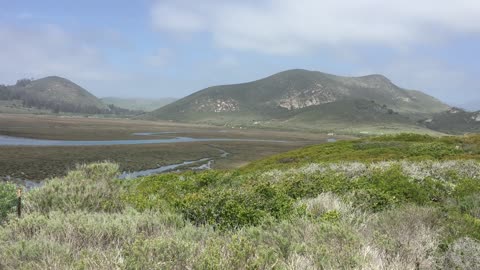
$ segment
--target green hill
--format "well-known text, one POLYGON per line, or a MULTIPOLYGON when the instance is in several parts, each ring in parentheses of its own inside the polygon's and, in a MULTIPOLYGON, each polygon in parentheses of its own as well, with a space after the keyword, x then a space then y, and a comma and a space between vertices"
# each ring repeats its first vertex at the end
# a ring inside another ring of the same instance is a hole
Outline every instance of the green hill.
POLYGON ((137 98, 126 98, 110 97, 100 98, 106 104, 112 104, 117 107, 136 111, 140 111, 149 112, 160 108, 177 100, 176 98, 161 98, 157 99, 137 98))
POLYGON ((24 79, 17 81, 16 85, 8 86, 2 86, 0 90, 0 99, 7 100, 20 100, 23 106, 28 108, 32 107, 40 109, 45 109, 57 112, 92 113, 108 113, 111 109, 95 96, 80 86, 64 78, 56 76, 51 76, 35 80, 24 79))
POLYGON ((294 125, 311 124, 313 120, 324 127, 333 124, 355 125, 377 123, 396 123, 414 126, 417 120, 436 113, 447 110, 449 107, 438 100, 421 92, 403 89, 395 85, 382 75, 372 75, 360 77, 343 77, 314 71, 300 70, 288 70, 263 79, 247 83, 230 85, 215 86, 204 89, 143 116, 143 118, 154 120, 158 119, 188 122, 202 122, 216 124, 247 125, 255 124, 269 126, 276 125, 286 127, 294 125))

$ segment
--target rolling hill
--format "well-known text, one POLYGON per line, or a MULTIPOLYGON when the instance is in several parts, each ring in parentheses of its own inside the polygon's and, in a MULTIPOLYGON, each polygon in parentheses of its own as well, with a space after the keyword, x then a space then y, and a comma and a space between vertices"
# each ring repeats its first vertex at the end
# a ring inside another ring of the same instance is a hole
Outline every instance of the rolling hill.
POLYGON ((23 106, 29 108, 31 107, 50 110, 57 112, 90 113, 107 113, 112 110, 95 96, 80 86, 64 78, 56 76, 51 76, 35 80, 24 79, 20 80, 14 85, 1 87, 0 99, 7 100, 19 100, 23 106))
POLYGON ((177 100, 176 98, 161 98, 157 99, 137 98, 128 98, 108 97, 104 97, 106 98, 101 98, 102 102, 106 104, 112 104, 118 107, 126 109, 140 111, 149 112, 160 108, 177 100))
POLYGON ((187 122, 202 122, 215 124, 238 125, 261 125, 289 127, 312 126, 343 126, 381 124, 389 125, 393 123, 415 127, 418 120, 426 118, 436 113, 448 110, 449 106, 430 96, 418 91, 402 89, 382 75, 372 75, 360 77, 343 77, 315 71, 300 70, 296 69, 282 72, 263 79, 247 83, 209 87, 145 115, 141 117, 152 120, 169 120, 187 122))

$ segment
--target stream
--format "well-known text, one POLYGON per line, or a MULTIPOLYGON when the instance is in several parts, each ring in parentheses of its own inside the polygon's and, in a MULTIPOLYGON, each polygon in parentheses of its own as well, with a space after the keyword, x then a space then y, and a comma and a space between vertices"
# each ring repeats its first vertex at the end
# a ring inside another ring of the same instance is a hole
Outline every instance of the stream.
MULTIPOLYGON (((190 142, 271 142, 284 143, 288 141, 276 140, 248 139, 216 138, 202 138, 178 137, 165 139, 129 140, 112 140, 98 141, 64 140, 55 140, 35 139, 0 135, 0 146, 94 146, 117 145, 157 144, 187 143, 190 142)), ((167 165, 156 168, 130 172, 123 172, 119 175, 119 179, 130 179, 173 171, 179 168, 190 165, 200 163, 198 167, 189 167, 189 169, 196 170, 205 170, 210 169, 215 160, 213 157, 207 157, 196 160, 186 161, 180 163, 167 165)), ((29 180, 0 176, 0 181, 9 181, 23 186, 28 190, 39 187, 43 185, 43 181, 38 182, 29 180)), ((174 134, 179 132, 143 132, 132 134, 138 136, 148 136, 164 134, 174 134)), ((231 154, 220 148, 215 148, 221 152, 220 158, 225 158, 231 154)), ((330 143, 337 141, 333 138, 330 138, 326 141, 330 143)))
MULTIPOLYGON (((181 163, 167 165, 152 169, 143 170, 130 172, 122 172, 118 177, 118 179, 123 179, 128 180, 140 177, 148 176, 173 171, 178 168, 198 163, 202 163, 195 167, 190 167, 187 169, 194 170, 209 170, 216 159, 208 157, 190 161, 185 161, 181 163)), ((0 182, 5 181, 14 183, 21 186, 24 186, 27 191, 36 188, 40 187, 45 183, 42 181, 38 182, 24 179, 14 178, 7 176, 5 177, 0 177, 0 182)), ((226 158, 230 153, 220 148, 214 147, 216 149, 221 152, 220 158, 226 158)))

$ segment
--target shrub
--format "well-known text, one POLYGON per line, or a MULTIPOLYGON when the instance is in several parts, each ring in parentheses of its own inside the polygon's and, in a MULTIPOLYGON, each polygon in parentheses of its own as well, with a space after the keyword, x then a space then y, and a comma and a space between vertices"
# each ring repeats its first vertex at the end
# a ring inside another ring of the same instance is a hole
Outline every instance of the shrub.
POLYGON ((240 190, 233 190, 229 189, 221 190, 213 189, 189 194, 177 203, 176 208, 188 219, 196 224, 210 224, 222 229, 232 229, 242 227, 248 225, 259 225, 261 221, 269 216, 279 219, 284 218, 291 214, 293 210, 293 200, 281 191, 270 184, 261 183, 250 187, 246 187, 240 190))
POLYGON ((370 211, 377 212, 388 209, 392 207, 398 203, 398 200, 387 193, 383 191, 375 189, 360 189, 354 191, 351 196, 354 205, 360 209, 370 211))
POLYGON ((300 204, 304 204, 306 206, 306 210, 307 216, 314 218, 323 218, 327 219, 331 217, 333 219, 338 219, 342 214, 346 214, 352 211, 352 206, 344 202, 336 195, 330 192, 319 194, 316 198, 301 201, 300 204))
POLYGON ((124 254, 125 258, 125 269, 189 269, 194 263, 193 259, 194 253, 194 248, 195 244, 191 242, 183 241, 179 239, 166 238, 158 238, 148 239, 138 238, 124 254))
POLYGON ((456 198, 460 198, 476 193, 480 193, 480 179, 462 179, 456 186, 454 190, 453 194, 456 198))
POLYGON ((429 207, 407 206, 400 209, 390 210, 377 214, 375 218, 368 222, 362 231, 367 240, 368 245, 376 251, 377 260, 387 265, 382 266, 386 269, 432 269, 436 268, 437 262, 437 249, 440 242, 440 237, 441 225, 439 221, 440 215, 439 210, 429 207))
POLYGON ((443 266, 446 269, 460 269, 469 270, 480 269, 480 242, 472 239, 468 238, 461 238, 452 243, 445 255, 443 266))
POLYGON ((14 184, 6 183, 0 183, 0 225, 4 221, 9 213, 12 212, 12 208, 14 208, 17 203, 16 194, 16 187, 14 184))
POLYGON ((458 199, 458 203, 459 209, 461 213, 468 214, 477 219, 480 219, 480 193, 475 193, 458 199))
POLYGON ((443 222, 445 223, 446 230, 444 234, 445 240, 445 244, 447 245, 456 239, 464 237, 468 237, 473 239, 480 240, 480 219, 476 218, 472 216, 467 213, 462 213, 456 209, 452 209, 446 212, 446 216, 443 222))
POLYGON ((69 172, 66 177, 47 180, 43 186, 26 194, 25 199, 25 208, 27 212, 31 212, 35 211, 45 213, 56 210, 67 212, 71 212, 80 210, 93 211, 101 211, 114 212, 123 209, 124 205, 120 198, 121 196, 121 189, 115 177, 118 172, 118 165, 106 162, 78 166, 76 170, 69 172))
POLYGON ((367 186, 369 185, 373 188, 380 190, 388 194, 393 197, 397 200, 401 202, 413 202, 418 204, 422 204, 428 201, 428 194, 417 183, 413 182, 405 175, 400 167, 395 166, 383 172, 374 173, 371 178, 366 181, 368 181, 367 186))

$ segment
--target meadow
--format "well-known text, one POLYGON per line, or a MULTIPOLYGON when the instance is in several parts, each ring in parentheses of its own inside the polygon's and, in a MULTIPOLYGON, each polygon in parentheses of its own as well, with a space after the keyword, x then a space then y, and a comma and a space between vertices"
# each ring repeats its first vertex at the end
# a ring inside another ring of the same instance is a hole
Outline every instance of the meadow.
POLYGON ((26 193, 24 197, 24 214, 20 219, 14 215, 15 187, 9 184, 0 184, 0 216, 2 220, 0 231, 0 269, 479 269, 480 263, 480 135, 456 137, 433 137, 425 135, 401 134, 312 146, 273 156, 237 169, 196 172, 171 173, 124 181, 115 179, 119 172, 119 164, 105 162, 81 165, 64 176, 47 180, 44 186, 26 193))

